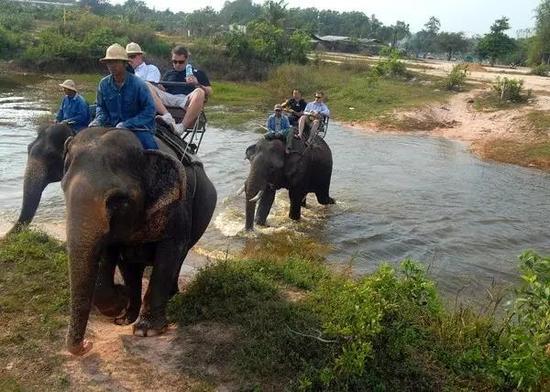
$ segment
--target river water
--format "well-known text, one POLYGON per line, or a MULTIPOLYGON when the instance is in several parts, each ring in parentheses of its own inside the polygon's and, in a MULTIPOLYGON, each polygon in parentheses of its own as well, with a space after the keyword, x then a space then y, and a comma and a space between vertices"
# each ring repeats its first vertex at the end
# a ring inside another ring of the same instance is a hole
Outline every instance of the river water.
MULTIPOLYGON (((312 194, 308 199, 309 207, 303 211, 303 220, 297 223, 289 220, 287 191, 280 191, 268 220, 269 228, 258 228, 257 232, 269 234, 275 232, 298 232, 330 246, 329 263, 353 266, 354 271, 360 274, 371 271, 382 262, 396 264, 405 258, 413 258, 429 265, 430 271, 444 292, 455 293, 467 287, 469 292, 478 293, 493 283, 514 283, 517 279, 517 256, 524 250, 533 249, 543 254, 550 254, 550 175, 539 171, 508 165, 480 161, 469 153, 463 144, 452 141, 412 134, 403 135, 367 133, 332 122, 326 140, 332 148, 334 161, 331 194, 338 202, 333 206, 319 206, 312 194)), ((209 127, 199 154, 207 172, 218 190, 219 199, 213 221, 198 246, 208 253, 240 250, 248 237, 244 232, 244 196, 234 195, 246 178, 249 164, 244 159, 244 150, 260 136, 252 130, 220 129, 209 127)), ((26 159, 26 146, 35 136, 34 118, 48 112, 46 103, 25 98, 25 90, 4 88, 0 93, 0 225, 5 230, 16 218, 21 204, 23 175, 26 159)), ((59 183, 47 186, 35 220, 38 224, 62 227, 64 218, 64 205, 59 183)))

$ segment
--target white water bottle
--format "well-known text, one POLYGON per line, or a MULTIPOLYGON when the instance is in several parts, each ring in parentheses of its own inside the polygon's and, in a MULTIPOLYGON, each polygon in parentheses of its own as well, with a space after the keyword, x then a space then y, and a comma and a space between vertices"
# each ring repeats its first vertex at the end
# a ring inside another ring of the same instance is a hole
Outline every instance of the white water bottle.
POLYGON ((193 76, 193 69, 192 65, 188 63, 186 66, 185 70, 185 74, 186 78, 193 76))

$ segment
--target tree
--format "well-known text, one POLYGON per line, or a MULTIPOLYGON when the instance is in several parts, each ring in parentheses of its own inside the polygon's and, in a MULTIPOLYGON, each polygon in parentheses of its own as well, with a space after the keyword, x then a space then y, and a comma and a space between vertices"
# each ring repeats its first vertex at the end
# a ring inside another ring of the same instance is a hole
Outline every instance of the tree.
POLYGON ((434 16, 431 16, 429 20, 424 26, 426 28, 425 31, 426 31, 434 37, 437 35, 440 29, 441 24, 439 19, 434 16))
POLYGON ((515 45, 514 41, 503 32, 510 29, 509 21, 507 17, 502 17, 494 22, 490 29, 492 29, 490 33, 483 36, 483 37, 478 43, 476 51, 481 60, 488 58, 491 65, 494 65, 497 60, 503 57, 514 49, 515 45))
POLYGON ((464 37, 464 33, 460 32, 459 33, 447 32, 440 32, 437 37, 437 45, 441 51, 446 52, 448 62, 452 59, 453 55, 459 52, 463 52, 467 50, 469 45, 469 41, 464 37))
POLYGON ((536 11, 536 34, 534 39, 530 48, 530 62, 533 64, 545 63, 550 64, 550 0, 543 0, 537 8, 536 11))
POLYGON ((263 19, 268 23, 273 25, 283 27, 284 23, 287 13, 286 9, 287 5, 284 0, 272 1, 274 0, 267 0, 262 7, 263 19))
POLYGON ((223 21, 227 24, 239 24, 244 25, 255 19, 259 17, 261 13, 261 6, 253 4, 251 0, 236 0, 231 2, 230 1, 226 1, 223 7, 220 11, 220 16, 223 21))
POLYGON ((395 25, 391 26, 392 32, 392 36, 391 45, 392 47, 396 47, 398 41, 399 41, 411 35, 409 28, 409 25, 402 21, 397 21, 395 25))

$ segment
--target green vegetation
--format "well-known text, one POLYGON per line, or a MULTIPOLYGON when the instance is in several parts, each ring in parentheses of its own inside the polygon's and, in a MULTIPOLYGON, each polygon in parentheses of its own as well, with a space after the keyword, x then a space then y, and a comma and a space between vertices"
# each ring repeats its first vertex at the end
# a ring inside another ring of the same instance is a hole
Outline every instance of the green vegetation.
MULTIPOLYGON (((397 270, 387 265, 381 267, 374 273, 358 279, 329 270, 323 263, 325 248, 300 238, 275 235, 250 242, 244 251, 244 258, 219 262, 202 270, 183 293, 177 295, 170 303, 170 317, 185 327, 210 320, 237 332, 224 353, 224 367, 235 372, 245 387, 263 386, 275 389, 348 391, 356 390, 543 390, 550 376, 550 362, 546 352, 550 339, 550 260, 527 251, 520 259, 520 269, 523 281, 503 318, 493 316, 500 298, 483 314, 461 306, 453 311, 446 310, 421 265, 407 260, 397 270)), ((0 387, 4 390, 66 390, 69 384, 61 365, 68 359, 61 354, 68 310, 67 258, 63 247, 43 234, 30 230, 9 237, 0 243, 0 323, 2 330, 0 337, 0 387)))
POLYGON ((484 158, 502 162, 524 166, 533 167, 545 170, 550 169, 550 143, 546 137, 544 138, 536 138, 536 140, 519 142, 518 141, 502 139, 503 140, 490 140, 484 143, 480 146, 474 146, 475 149, 479 151, 481 156, 484 158))
MULTIPOLYGON (((549 341, 550 306, 548 300, 550 261, 529 252, 520 258, 524 284, 517 292, 517 298, 504 321, 495 320, 493 313, 479 314, 463 307, 451 312, 443 309, 432 282, 428 281, 422 266, 406 260, 398 271, 386 265, 373 274, 357 280, 330 272, 318 261, 295 255, 285 258, 267 256, 267 251, 257 258, 226 261, 203 270, 183 294, 178 295, 171 304, 171 314, 182 326, 211 320, 238 328, 235 346, 226 360, 247 380, 258 385, 268 385, 275 389, 290 385, 291 390, 474 390, 541 389, 550 370, 544 347, 549 341)), ((265 246, 276 250, 277 245, 264 238, 265 246)))
POLYGON ((33 231, 25 231, 0 241, 0 389, 17 391, 22 390, 63 390, 68 388, 68 381, 61 367, 64 358, 59 350, 64 346, 64 336, 67 323, 68 304, 67 257, 63 246, 42 233, 33 231))
POLYGON ((540 76, 549 76, 550 70, 550 65, 546 64, 540 64, 532 68, 531 73, 532 74, 540 76))
POLYGON ((449 73, 444 79, 442 83, 444 88, 448 90, 461 90, 464 86, 466 82, 466 79, 468 75, 468 64, 456 64, 449 73))
POLYGON ((529 89, 526 93, 523 88, 523 81, 524 80, 504 77, 497 77, 491 86, 491 91, 477 96, 474 101, 474 109, 481 111, 493 111, 504 110, 526 104, 531 97, 531 92, 529 89))
POLYGON ((487 34, 478 42, 476 51, 480 59, 489 59, 490 64, 494 65, 498 59, 501 59, 513 50, 515 44, 513 40, 504 33, 505 31, 510 29, 509 18, 504 17, 495 21, 491 27, 491 32, 487 34))
POLYGON ((550 129, 550 113, 547 111, 532 111, 525 116, 528 128, 532 129, 542 134, 546 134, 550 129))

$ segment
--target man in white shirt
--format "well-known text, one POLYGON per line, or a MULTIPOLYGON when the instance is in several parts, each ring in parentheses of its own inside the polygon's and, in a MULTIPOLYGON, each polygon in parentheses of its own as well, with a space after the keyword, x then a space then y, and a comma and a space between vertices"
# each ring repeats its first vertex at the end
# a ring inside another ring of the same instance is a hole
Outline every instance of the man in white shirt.
POLYGON ((157 85, 159 83, 161 76, 159 69, 154 64, 146 64, 144 61, 144 53, 139 44, 132 42, 126 46, 126 50, 130 64, 134 70, 135 75, 147 82, 147 86, 152 94, 156 110, 164 121, 174 132, 176 124, 174 119, 156 95, 153 85, 157 85))
POLYGON ((307 143, 313 141, 321 124, 325 118, 330 116, 330 112, 326 104, 322 101, 324 97, 324 93, 318 90, 315 94, 315 100, 307 104, 302 116, 300 118, 298 122, 298 138, 302 138, 305 126, 311 127, 307 143))
POLYGON ((135 75, 148 82, 159 83, 161 75, 159 69, 155 65, 149 64, 144 63, 144 53, 141 49, 140 45, 136 43, 132 42, 126 46, 126 50, 129 60, 130 64, 134 70, 135 75))

